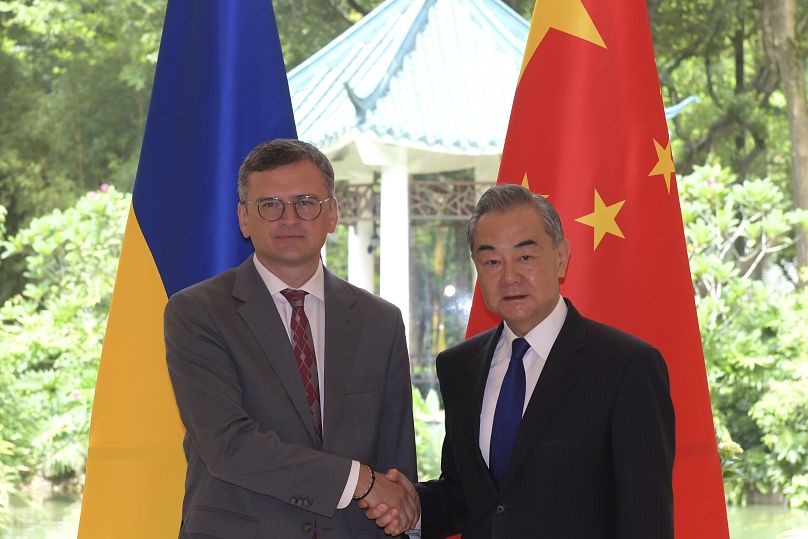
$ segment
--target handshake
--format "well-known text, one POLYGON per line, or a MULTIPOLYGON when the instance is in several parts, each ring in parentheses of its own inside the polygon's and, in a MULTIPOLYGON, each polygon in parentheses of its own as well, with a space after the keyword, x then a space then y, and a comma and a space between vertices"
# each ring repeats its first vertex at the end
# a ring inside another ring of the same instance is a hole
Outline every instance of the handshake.
POLYGON ((406 476, 394 468, 383 474, 373 472, 370 467, 362 465, 356 490, 365 489, 354 495, 359 507, 366 510, 366 516, 375 522, 388 535, 395 536, 415 527, 420 517, 420 502, 415 488, 406 476))

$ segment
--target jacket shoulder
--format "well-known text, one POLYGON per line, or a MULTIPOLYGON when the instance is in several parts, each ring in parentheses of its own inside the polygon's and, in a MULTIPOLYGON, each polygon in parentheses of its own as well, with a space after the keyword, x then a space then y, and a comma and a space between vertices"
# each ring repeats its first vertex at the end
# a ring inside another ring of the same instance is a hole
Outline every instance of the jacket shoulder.
POLYGON ((584 326, 589 340, 597 345, 606 346, 626 352, 658 352, 654 346, 647 342, 635 336, 615 327, 593 320, 587 318, 581 317, 581 322, 584 326))
POLYGON ((471 337, 439 353, 436 358, 436 364, 437 368, 449 368, 453 365, 459 362, 466 362, 475 358, 484 360, 486 352, 498 333, 500 328, 496 327, 471 337))
POLYGON ((232 297, 232 293, 234 286, 236 273, 238 268, 231 268, 217 275, 191 285, 173 294, 168 300, 167 308, 177 304, 194 303, 215 303, 220 304, 227 298, 232 297))

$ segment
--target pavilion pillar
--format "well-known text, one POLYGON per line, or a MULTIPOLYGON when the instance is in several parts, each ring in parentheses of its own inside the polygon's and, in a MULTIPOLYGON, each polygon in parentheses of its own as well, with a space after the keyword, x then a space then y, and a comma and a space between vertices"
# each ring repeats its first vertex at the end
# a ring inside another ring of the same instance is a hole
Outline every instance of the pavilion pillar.
POLYGON ((409 179, 406 148, 394 148, 392 159, 381 165, 380 200, 381 204, 380 217, 380 296, 394 304, 401 310, 405 327, 408 331, 410 324, 410 283, 409 274, 410 270, 409 211, 409 179))
POLYGON ((348 281, 353 284, 374 294, 374 277, 375 273, 373 251, 372 241, 374 226, 372 218, 360 220, 355 224, 348 227, 348 281))

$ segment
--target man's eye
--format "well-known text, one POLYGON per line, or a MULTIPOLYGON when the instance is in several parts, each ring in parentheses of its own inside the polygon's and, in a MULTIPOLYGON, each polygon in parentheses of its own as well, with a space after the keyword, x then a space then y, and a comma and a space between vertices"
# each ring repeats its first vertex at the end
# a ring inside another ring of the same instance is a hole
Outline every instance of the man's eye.
POLYGON ((260 208, 269 210, 272 209, 277 209, 282 208, 283 204, 280 200, 274 199, 266 199, 258 202, 260 208))
POLYGON ((533 259, 533 256, 529 255, 523 255, 519 258, 523 261, 528 261, 533 259))
POLYGON ((307 208, 317 205, 318 203, 319 202, 314 199, 310 198, 302 198, 298 200, 297 199, 296 203, 298 207, 307 208))
POLYGON ((499 261, 495 259, 484 260, 483 263, 484 265, 493 266, 495 266, 499 264, 499 261))

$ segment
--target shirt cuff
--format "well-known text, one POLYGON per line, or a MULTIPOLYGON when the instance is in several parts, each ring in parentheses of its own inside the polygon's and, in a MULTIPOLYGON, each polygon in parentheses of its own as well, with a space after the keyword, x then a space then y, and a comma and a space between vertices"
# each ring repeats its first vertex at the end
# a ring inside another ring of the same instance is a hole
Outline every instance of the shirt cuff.
POLYGON ((405 532, 407 536, 411 539, 421 539, 421 515, 419 518, 417 522, 413 528, 405 532))
POLYGON ((359 479, 360 463, 354 460, 351 465, 351 467, 345 488, 337 505, 337 509, 345 509, 351 502, 359 479))

